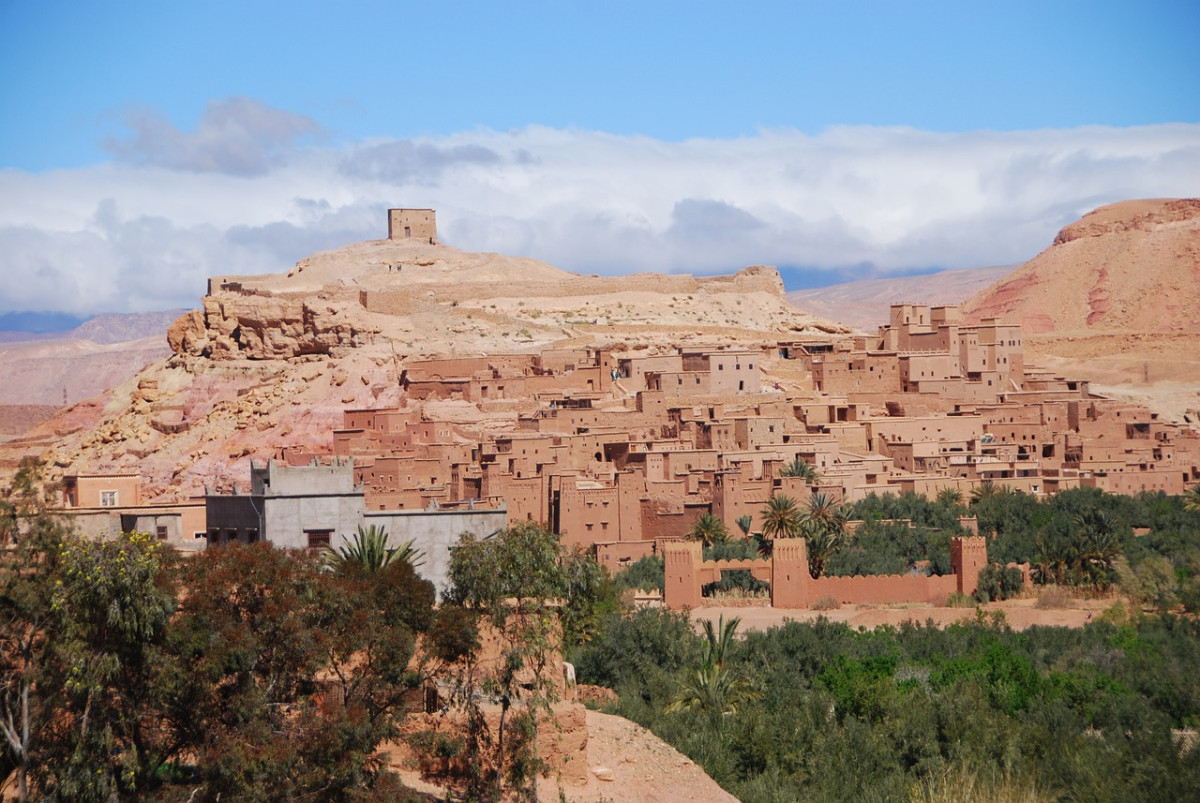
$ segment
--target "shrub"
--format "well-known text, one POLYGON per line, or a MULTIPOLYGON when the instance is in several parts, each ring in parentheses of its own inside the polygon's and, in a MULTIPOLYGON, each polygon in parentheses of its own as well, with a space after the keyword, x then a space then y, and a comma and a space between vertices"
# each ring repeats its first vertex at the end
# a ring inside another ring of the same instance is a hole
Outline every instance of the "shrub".
POLYGON ((658 590, 661 594, 665 589, 665 567, 664 558, 657 556, 647 556, 632 563, 616 574, 614 580, 622 588, 647 591, 658 590))
POLYGON ((1040 592, 1035 606, 1040 609, 1047 609, 1064 608, 1068 606, 1071 600, 1071 596, 1069 592, 1066 588, 1059 586, 1052 585, 1046 587, 1040 592))
POLYGON ((974 594, 976 601, 983 602, 1005 600, 1017 595, 1023 587, 1023 577, 1020 570, 1012 567, 1005 567, 997 563, 990 563, 979 573, 978 586, 974 594))
POLYGON ((739 569, 722 571, 720 580, 705 584, 702 588, 702 595, 707 597, 722 592, 737 591, 744 592, 747 596, 758 595, 770 589, 770 582, 755 579, 749 570, 739 569))
POLYGON ((956 591, 949 595, 946 602, 946 607, 953 608, 970 608, 976 606, 976 601, 983 602, 990 601, 985 593, 981 599, 978 595, 974 598, 961 592, 956 591))
POLYGON ((829 596, 825 596, 818 599, 812 604, 811 608, 818 611, 835 610, 841 608, 841 603, 833 597, 829 596))

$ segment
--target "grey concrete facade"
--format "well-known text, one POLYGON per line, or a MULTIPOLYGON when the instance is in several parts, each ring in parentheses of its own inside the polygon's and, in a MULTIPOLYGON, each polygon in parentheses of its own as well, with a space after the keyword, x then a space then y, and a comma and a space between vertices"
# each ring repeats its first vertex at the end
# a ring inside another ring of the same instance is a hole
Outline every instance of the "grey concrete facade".
POLYGON ((301 549, 344 546, 361 526, 377 525, 387 530, 389 546, 396 547, 411 540, 425 558, 417 573, 434 583, 440 593, 447 587, 450 549, 464 531, 483 538, 507 526, 506 509, 432 509, 416 511, 366 511, 362 487, 354 484, 353 462, 345 460, 328 465, 289 466, 270 461, 266 467, 252 467, 250 494, 210 495, 206 497, 208 544, 214 547, 232 542, 253 543, 262 540, 281 547, 301 549))

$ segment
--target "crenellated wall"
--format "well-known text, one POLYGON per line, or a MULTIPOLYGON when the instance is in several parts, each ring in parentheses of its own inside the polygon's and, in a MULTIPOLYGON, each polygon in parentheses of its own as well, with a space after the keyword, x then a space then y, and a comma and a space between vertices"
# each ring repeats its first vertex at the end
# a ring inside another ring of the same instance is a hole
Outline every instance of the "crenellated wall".
POLYGON ((954 575, 899 575, 829 576, 813 579, 809 573, 806 539, 777 539, 774 543, 772 560, 766 561, 703 561, 701 545, 697 542, 670 542, 663 545, 666 576, 664 603, 670 609, 696 608, 703 604, 702 585, 720 579, 721 570, 748 569, 759 579, 770 578, 772 608, 809 608, 819 599, 830 598, 844 604, 915 602, 941 604, 955 591, 970 595, 977 588, 979 571, 987 565, 986 540, 978 535, 952 539, 952 563, 954 575))

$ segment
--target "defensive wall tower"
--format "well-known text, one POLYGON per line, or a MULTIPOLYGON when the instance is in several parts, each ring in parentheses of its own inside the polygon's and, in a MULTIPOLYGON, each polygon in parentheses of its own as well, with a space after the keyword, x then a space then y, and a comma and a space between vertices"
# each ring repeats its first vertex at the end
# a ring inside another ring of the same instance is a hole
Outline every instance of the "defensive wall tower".
POLYGON ((426 240, 431 244, 437 244, 436 213, 434 209, 393 208, 388 210, 388 240, 394 240, 415 239, 426 240))
POLYGON ((986 538, 979 536, 972 536, 951 539, 951 558, 952 570, 957 578, 957 589, 961 594, 972 595, 977 588, 979 573, 988 564, 986 538))

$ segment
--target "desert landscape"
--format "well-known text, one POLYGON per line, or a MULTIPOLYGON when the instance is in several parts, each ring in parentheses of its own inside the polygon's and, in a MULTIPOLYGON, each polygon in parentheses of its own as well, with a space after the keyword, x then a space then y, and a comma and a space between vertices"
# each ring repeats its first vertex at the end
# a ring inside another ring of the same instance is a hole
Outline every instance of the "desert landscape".
MULTIPOLYGON (((896 282, 896 295, 936 287, 935 303, 890 303, 872 335, 852 310, 877 310, 888 289, 877 281, 832 289, 820 316, 796 307, 774 267, 750 266, 728 276, 580 276, 525 258, 462 251, 438 242, 431 211, 421 210, 428 234, 397 237, 392 209, 391 236, 312 255, 281 274, 213 277, 199 309, 180 313, 160 336, 122 337, 158 320, 111 319, 123 332, 12 344, 0 357, 16 377, 32 370, 42 381, 10 386, 9 439, 0 452, 10 479, 37 456, 44 481, 64 488, 56 509, 94 539, 114 540, 130 522, 189 555, 236 543, 347 550, 355 526, 408 534, 426 561, 417 571, 446 594, 456 587, 455 539, 544 522, 548 536, 619 578, 635 566, 660 566, 658 605, 681 610, 687 631, 710 639, 736 617, 746 644, 804 627, 890 634, 927 627, 953 640, 970 627, 1007 634, 1134 620, 1147 600, 1107 552, 1102 576, 1082 562, 1076 592, 1000 591, 997 578, 1047 582, 1057 563, 999 536, 998 511, 1032 498, 1051 516, 1055 499, 1105 500, 1111 494, 1184 494, 1200 481, 1194 322, 1179 310, 1156 316, 1156 298, 1185 296, 1195 284, 1200 202, 1146 201, 1105 207, 1066 228, 1046 251, 1018 269, 896 282), (771 517, 772 504, 790 494, 810 511, 819 503, 846 511, 835 528, 844 545, 825 553, 813 513, 797 514, 796 545, 771 517), (889 539, 934 539, 900 575, 866 544, 886 531, 889 539), (923 499, 952 529, 869 511, 879 498, 923 499), (771 590, 737 601, 714 589, 738 574, 771 590), (59 385, 81 395, 123 376, 109 388, 59 409, 41 402, 59 385), (706 526, 728 539, 736 557, 708 557, 706 526), (755 555, 752 537, 776 542, 774 558, 755 555), (780 579, 792 564, 802 566, 802 584, 780 579), (337 498, 337 515, 305 502, 337 498), (970 295, 974 283, 1004 275, 970 295)), ((585 746, 550 754, 568 800, 725 799, 726 794, 698 765, 652 733, 607 712, 560 709, 553 717, 585 746)), ((391 768, 413 790, 440 799, 462 781, 431 774, 416 741, 390 753, 391 768)), ((637 719, 626 678, 591 702, 637 719)), ((587 674, 598 660, 585 641, 571 652, 587 674)), ((682 738, 665 719, 655 728, 669 741, 682 738)), ((545 783, 538 796, 557 800, 559 785, 545 783)))

